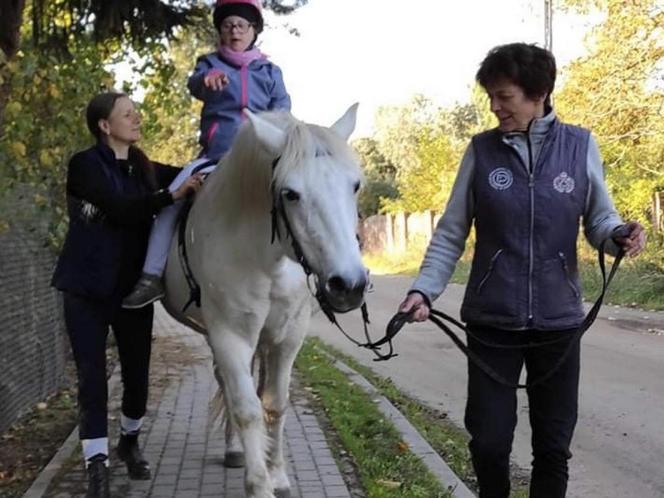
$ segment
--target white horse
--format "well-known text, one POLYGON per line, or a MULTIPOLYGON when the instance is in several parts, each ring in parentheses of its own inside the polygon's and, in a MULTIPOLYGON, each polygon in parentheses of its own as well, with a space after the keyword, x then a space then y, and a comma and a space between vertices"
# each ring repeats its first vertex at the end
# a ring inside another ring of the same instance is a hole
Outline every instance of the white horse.
POLYGON ((331 128, 305 124, 282 112, 248 115, 248 121, 241 127, 231 149, 197 195, 186 226, 185 243, 191 270, 201 287, 201 306, 191 305, 185 313, 180 312, 190 296, 178 253, 177 239, 173 242, 165 275, 167 294, 163 304, 175 318, 207 335, 230 421, 239 434, 240 446, 227 429, 226 463, 231 466, 245 460, 245 491, 248 498, 290 497, 290 486, 284 461, 282 436, 292 366, 307 331, 312 313, 312 298, 303 267, 310 267, 317 289, 333 310, 343 312, 359 307, 363 301, 368 278, 356 237, 357 219, 357 192, 360 186, 361 174, 358 159, 346 141, 355 127, 357 105, 353 105, 331 128), (260 399, 254 386, 251 363, 256 352, 263 362, 265 382, 260 399))

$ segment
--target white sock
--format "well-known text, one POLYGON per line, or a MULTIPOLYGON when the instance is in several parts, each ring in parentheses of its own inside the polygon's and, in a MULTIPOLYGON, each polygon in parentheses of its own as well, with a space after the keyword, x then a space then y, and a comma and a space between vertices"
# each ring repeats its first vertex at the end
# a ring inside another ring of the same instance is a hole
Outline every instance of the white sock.
POLYGON ((134 419, 127 417, 123 414, 121 414, 121 434, 124 435, 131 434, 135 434, 139 432, 142 426, 143 420, 143 416, 139 419, 134 419))
POLYGON ((104 465, 109 466, 108 459, 108 437, 101 437, 103 438, 83 439, 81 440, 83 455, 87 468, 88 460, 96 455, 101 454, 105 455, 107 458, 104 465))

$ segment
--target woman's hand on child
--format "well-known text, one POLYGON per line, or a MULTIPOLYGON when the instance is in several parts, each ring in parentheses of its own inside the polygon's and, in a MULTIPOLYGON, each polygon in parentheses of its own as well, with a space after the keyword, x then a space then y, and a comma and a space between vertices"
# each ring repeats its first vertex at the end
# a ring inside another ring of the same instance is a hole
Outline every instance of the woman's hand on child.
POLYGON ((183 184, 176 190, 172 194, 173 200, 176 201, 183 198, 189 194, 192 193, 198 192, 201 186, 203 181, 203 177, 202 173, 196 173, 185 180, 183 184))
POLYGON ((204 85, 212 90, 221 91, 225 86, 229 84, 229 79, 227 75, 222 71, 218 69, 212 69, 208 71, 204 78, 204 85))

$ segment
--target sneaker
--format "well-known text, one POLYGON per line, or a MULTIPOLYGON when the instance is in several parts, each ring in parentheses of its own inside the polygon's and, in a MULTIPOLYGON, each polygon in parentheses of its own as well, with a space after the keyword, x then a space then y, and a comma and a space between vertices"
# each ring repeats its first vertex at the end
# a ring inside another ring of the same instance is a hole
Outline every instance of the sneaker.
POLYGON ((165 294, 161 278, 155 275, 143 273, 132 291, 122 302, 122 307, 126 309, 136 309, 141 308, 162 298, 165 294))

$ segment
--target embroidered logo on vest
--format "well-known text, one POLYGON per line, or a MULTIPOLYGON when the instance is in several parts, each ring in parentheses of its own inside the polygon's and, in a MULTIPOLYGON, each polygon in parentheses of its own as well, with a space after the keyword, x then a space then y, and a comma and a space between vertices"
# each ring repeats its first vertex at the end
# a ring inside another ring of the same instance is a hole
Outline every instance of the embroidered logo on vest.
POLYGON ((553 181, 553 185, 554 189, 561 193, 565 193, 569 194, 574 190, 575 186, 575 182, 573 178, 568 176, 567 172, 561 172, 553 181))
POLYGON ((495 169, 489 173, 489 182, 490 186, 496 190, 505 190, 511 187, 513 180, 513 173, 507 168, 501 167, 495 169))

